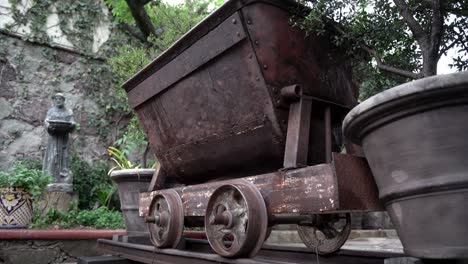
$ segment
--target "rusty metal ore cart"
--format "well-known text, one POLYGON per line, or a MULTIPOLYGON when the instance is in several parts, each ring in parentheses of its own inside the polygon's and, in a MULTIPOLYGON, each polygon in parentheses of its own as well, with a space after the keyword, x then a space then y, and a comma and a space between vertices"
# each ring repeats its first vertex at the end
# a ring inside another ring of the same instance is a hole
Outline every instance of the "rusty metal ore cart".
MULTIPOLYGON (((158 247, 176 248, 182 239, 184 226, 204 226, 211 246, 219 254, 226 257, 253 256, 261 247, 273 225, 288 223, 298 224, 298 232, 305 244, 325 254, 338 250, 345 241, 350 231, 350 211, 382 210, 377 191, 365 159, 349 154, 340 154, 343 143, 340 130, 343 117, 356 103, 357 89, 353 82, 351 63, 344 53, 332 45, 327 36, 308 36, 288 24, 293 12, 297 12, 300 7, 288 1, 275 1, 236 0, 229 1, 185 35, 169 49, 124 84, 130 103, 137 115, 161 164, 161 170, 153 176, 149 192, 140 194, 140 214, 147 222, 153 244, 158 247)), ((355 153, 349 146, 346 153, 355 153)))

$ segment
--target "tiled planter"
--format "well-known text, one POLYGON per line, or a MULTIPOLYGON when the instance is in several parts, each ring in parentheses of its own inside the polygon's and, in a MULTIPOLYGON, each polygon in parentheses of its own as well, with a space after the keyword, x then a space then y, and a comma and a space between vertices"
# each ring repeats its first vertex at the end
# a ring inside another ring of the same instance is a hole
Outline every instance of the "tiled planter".
POLYGON ((4 229, 21 228, 26 228, 31 222, 33 215, 33 208, 32 203, 33 201, 30 193, 25 191, 21 188, 11 187, 4 187, 0 189, 0 228, 4 229))

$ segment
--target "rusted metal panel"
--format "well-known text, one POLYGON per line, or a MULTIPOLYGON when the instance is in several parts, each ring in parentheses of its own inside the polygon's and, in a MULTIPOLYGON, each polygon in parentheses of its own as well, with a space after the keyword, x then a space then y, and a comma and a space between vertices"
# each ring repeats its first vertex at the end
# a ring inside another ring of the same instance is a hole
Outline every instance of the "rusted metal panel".
MULTIPOLYGON (((241 179, 255 184, 261 193, 267 207, 268 214, 317 212, 329 210, 336 210, 338 207, 338 198, 337 191, 334 186, 335 179, 332 167, 328 164, 321 165, 288 171, 283 171, 256 176, 243 178, 241 179)), ((227 180, 198 185, 194 185, 175 189, 180 195, 185 209, 185 216, 204 216, 207 203, 211 195, 215 189, 222 185, 234 183, 239 180, 227 180)), ((152 199, 159 191, 140 194, 140 215, 144 216, 148 215, 148 209, 152 199)))
POLYGON ((246 35, 241 24, 240 18, 237 12, 230 17, 218 26, 181 53, 157 72, 141 82, 135 89, 129 91, 128 96, 130 105, 135 108, 159 93, 162 92, 176 82, 180 80, 233 46, 244 39, 246 35))
POLYGON ((378 196, 378 190, 371 171, 365 158, 349 155, 333 153, 333 165, 337 178, 337 187, 339 191, 339 195, 340 209, 345 210, 358 210, 379 211, 383 211, 384 209, 383 205, 378 196))
POLYGON ((301 98, 298 102, 291 103, 288 121, 288 127, 283 166, 285 168, 294 168, 307 165, 308 148, 309 144, 310 125, 312 106, 312 100, 301 98))
MULTIPOLYGON (((241 178, 256 185, 263 197, 269 214, 334 212, 338 210, 345 211, 356 211, 361 210, 378 211, 384 209, 378 198, 377 189, 366 161, 362 158, 344 154, 333 153, 333 164, 323 164, 297 169, 272 173, 256 176, 241 178)), ((181 196, 185 211, 185 216, 204 216, 207 202, 214 190, 222 185, 235 183, 238 179, 221 181, 178 188, 175 189, 181 196)), ((140 216, 146 216, 152 199, 159 191, 140 193, 140 216)))
MULTIPOLYGON (((123 84, 123 88, 128 92, 135 88, 144 80, 159 70, 185 50, 211 31, 221 23, 227 19, 244 6, 260 2, 265 2, 265 0, 244 0, 242 1, 227 1, 219 8, 209 16, 205 18, 198 24, 177 41, 174 44, 141 70, 134 76, 128 80, 123 84)), ((267 3, 286 9, 293 8, 300 5, 298 3, 292 0, 268 0, 267 3)))
POLYGON ((262 79, 255 79, 260 73, 253 57, 248 57, 252 52, 248 42, 243 41, 199 70, 176 83, 169 89, 137 108, 136 112, 162 165, 162 172, 185 183, 198 183, 211 179, 215 176, 232 178, 274 171, 281 168, 282 156, 283 135, 277 124, 275 115, 262 79))
MULTIPOLYGON (((283 164, 288 114, 287 109, 277 108, 280 88, 296 83, 304 87, 311 95, 349 106, 354 104, 356 99, 349 89, 352 85, 351 68, 347 68, 346 59, 336 50, 331 50, 326 39, 305 37, 304 33, 289 26, 288 1, 228 1, 230 2, 198 25, 171 48, 125 84, 132 105, 162 166, 161 174, 186 184, 200 183, 218 178, 236 178, 267 173, 281 169, 283 164), (268 34, 258 33, 264 29, 268 34)), ((316 124, 311 129, 311 137, 317 146, 309 147, 308 160, 302 165, 313 165, 323 162, 321 147, 323 127, 315 132, 315 128, 323 121, 319 119, 312 119, 316 124)))
POLYGON ((253 42, 253 46, 258 62, 262 67, 262 74, 273 95, 278 100, 277 94, 273 91, 292 84, 298 84, 302 86, 305 94, 340 103, 352 108, 357 102, 358 87, 352 80, 352 70, 350 60, 332 44, 331 40, 325 35, 320 37, 312 34, 306 36, 304 32, 297 28, 290 26, 289 21, 291 17, 290 9, 284 9, 265 1, 249 5, 241 10, 249 36, 253 42))

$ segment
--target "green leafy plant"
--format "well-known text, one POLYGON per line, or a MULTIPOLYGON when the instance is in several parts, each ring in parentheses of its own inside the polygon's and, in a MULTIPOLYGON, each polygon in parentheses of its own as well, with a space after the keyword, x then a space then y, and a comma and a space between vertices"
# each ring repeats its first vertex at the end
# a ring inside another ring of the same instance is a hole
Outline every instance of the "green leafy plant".
POLYGON ((131 169, 136 169, 140 166, 132 163, 127 157, 124 152, 116 148, 111 146, 112 147, 108 147, 108 153, 111 158, 111 159, 116 165, 109 170, 108 175, 110 175, 114 170, 131 169))
POLYGON ((335 46, 346 49, 349 55, 356 59, 356 81, 361 84, 361 99, 365 99, 370 96, 404 82, 437 74, 437 66, 443 55, 451 56, 452 64, 448 64, 453 70, 462 71, 468 69, 468 49, 466 45, 468 38, 467 30, 468 16, 466 11, 468 7, 468 2, 451 0, 443 1, 429 0, 425 1, 381 0, 296 0, 310 7, 310 13, 304 17, 296 17, 291 21, 293 25, 306 31, 310 34, 323 35, 328 32, 333 34, 331 41, 335 46))
MULTIPOLYGON (((130 28, 134 30, 128 31, 134 40, 140 40, 143 42, 137 42, 127 43, 122 46, 120 42, 118 47, 113 50, 115 52, 107 61, 112 70, 117 85, 114 87, 119 87, 127 80, 174 43, 178 39, 206 16, 211 11, 216 7, 222 4, 225 0, 216 0, 184 1, 180 4, 175 5, 162 1, 158 1, 146 4, 141 11, 147 14, 151 24, 156 28, 157 36, 153 35, 142 39, 131 34, 139 31, 137 28, 139 24, 133 17, 130 9, 125 0, 105 0, 105 2, 112 11, 115 21, 123 26, 126 31, 130 28)), ((123 147, 136 146, 132 149, 144 149, 147 144, 146 136, 139 124, 136 117, 128 104, 127 93, 122 89, 118 88, 115 93, 121 105, 127 106, 124 110, 131 117, 130 122, 126 127, 123 135, 115 142, 114 146, 117 146, 120 150, 125 151, 123 147)), ((147 160, 143 154, 142 163, 146 168, 145 160, 147 160)))
POLYGON ((101 206, 105 206, 108 208, 112 208, 112 204, 117 193, 117 188, 114 184, 104 183, 100 185, 96 189, 97 196, 99 205, 101 206))
POLYGON ((72 204, 69 209, 68 213, 64 213, 51 207, 44 215, 37 211, 36 210, 31 228, 48 228, 52 227, 65 228, 88 227, 100 229, 116 229, 125 228, 122 214, 117 211, 108 209, 107 207, 101 207, 91 210, 82 210, 78 208, 77 204, 72 204))
POLYGON ((108 176, 107 178, 108 165, 103 162, 97 162, 92 166, 74 154, 71 158, 70 168, 74 176, 74 190, 79 196, 79 200, 78 207, 81 209, 89 209, 101 206, 106 206, 110 208, 119 208, 119 199, 117 193, 108 191, 115 188, 108 176), (103 193, 107 193, 108 195, 105 199, 103 193))
POLYGON ((19 161, 14 163, 13 167, 7 171, 0 171, 0 187, 13 187, 22 188, 31 193, 35 197, 41 194, 45 188, 51 181, 51 177, 40 170, 31 168, 32 165, 25 162, 19 161))

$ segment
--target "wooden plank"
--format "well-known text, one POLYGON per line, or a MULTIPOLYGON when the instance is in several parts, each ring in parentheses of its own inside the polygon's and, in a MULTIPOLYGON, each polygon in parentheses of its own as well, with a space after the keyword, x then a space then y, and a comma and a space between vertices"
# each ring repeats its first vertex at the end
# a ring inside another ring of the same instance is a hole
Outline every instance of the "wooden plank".
POLYGON ((236 12, 214 29, 180 54, 158 71, 144 80, 135 88, 129 91, 128 96, 130 104, 134 109, 147 100, 166 89, 225 51, 246 38, 246 35, 244 30, 238 13, 236 12))

